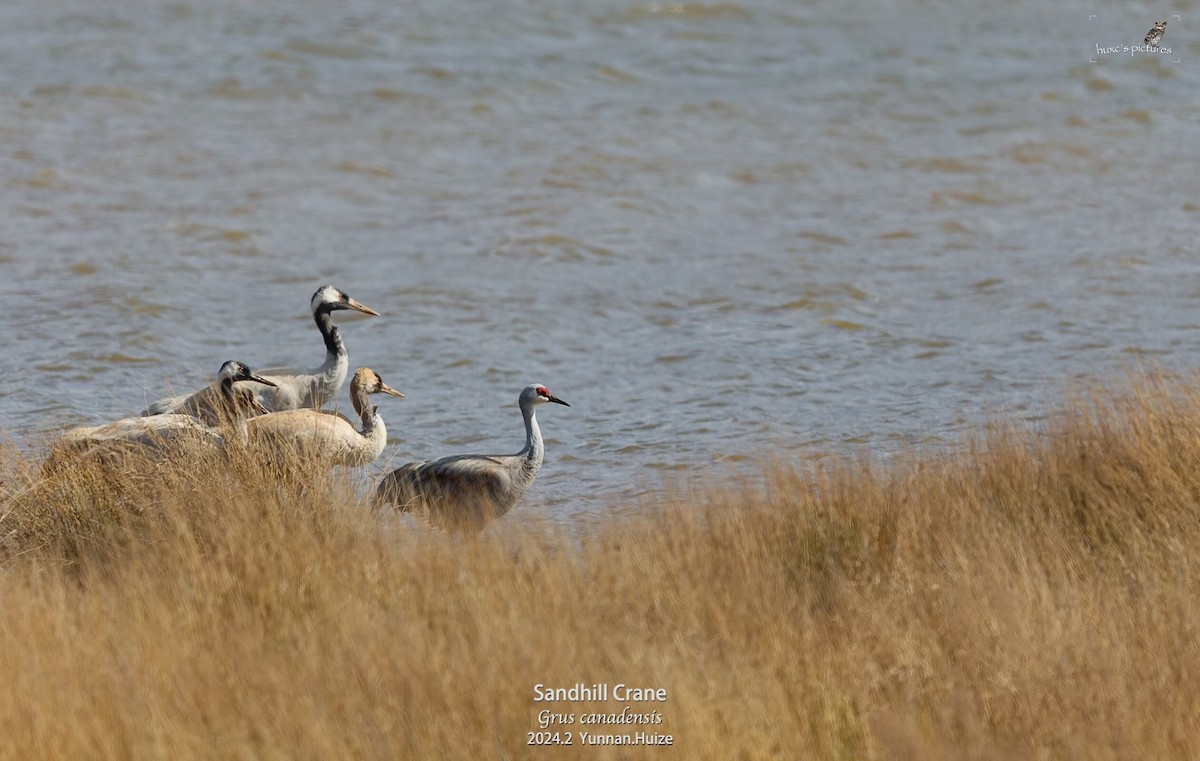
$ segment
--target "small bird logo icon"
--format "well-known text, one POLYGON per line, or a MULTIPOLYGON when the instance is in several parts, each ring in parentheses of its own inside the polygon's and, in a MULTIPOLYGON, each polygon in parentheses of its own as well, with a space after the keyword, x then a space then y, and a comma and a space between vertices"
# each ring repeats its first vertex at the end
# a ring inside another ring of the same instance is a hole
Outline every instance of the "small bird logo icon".
POLYGON ((1144 42, 1147 46, 1151 46, 1157 48, 1159 43, 1164 35, 1167 21, 1157 21, 1146 36, 1144 42))

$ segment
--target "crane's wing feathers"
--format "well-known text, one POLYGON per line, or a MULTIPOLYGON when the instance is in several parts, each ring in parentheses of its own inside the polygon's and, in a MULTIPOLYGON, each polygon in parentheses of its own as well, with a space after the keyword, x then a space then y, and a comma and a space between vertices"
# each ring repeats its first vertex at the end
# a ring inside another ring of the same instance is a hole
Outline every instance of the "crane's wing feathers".
POLYGON ((286 378, 293 378, 300 376, 313 374, 313 371, 292 367, 274 367, 272 368, 265 368, 261 370, 256 370, 257 374, 274 381, 275 377, 286 378))
POLYGON ((188 415, 166 414, 149 417, 125 418, 101 426, 77 428, 65 432, 60 441, 67 445, 90 446, 105 443, 126 443, 154 447, 169 445, 187 438, 198 439, 219 445, 225 441, 220 433, 188 415))
POLYGON ((502 491, 509 481, 508 474, 498 459, 490 456, 468 455, 458 455, 427 462, 416 469, 416 473, 422 483, 432 484, 444 492, 451 491, 466 495, 471 494, 492 497, 502 491))
POLYGON ((349 437, 357 435, 352 422, 343 415, 322 410, 304 409, 298 409, 271 413, 251 419, 247 423, 250 430, 263 432, 276 436, 292 436, 304 438, 313 438, 338 436, 349 437))
POLYGON ((357 422, 339 411, 335 410, 318 410, 319 413, 337 418, 356 428, 361 426, 361 421, 357 422))
POLYGON ((358 430, 351 420, 340 414, 310 409, 299 409, 272 413, 246 421, 248 432, 253 442, 274 453, 293 452, 325 462, 330 466, 360 467, 376 459, 386 444, 386 429, 381 425, 368 435, 358 430))
MULTIPOLYGON (((303 408, 314 401, 313 396, 318 379, 294 369, 278 369, 259 372, 259 375, 275 383, 275 387, 265 386, 253 381, 236 381, 233 389, 240 397, 248 394, 271 411, 279 411, 303 408)), ((219 388, 213 383, 192 393, 158 399, 141 412, 143 416, 167 414, 209 409, 221 400, 219 388)))
POLYGON ((498 457, 483 455, 457 455, 430 461, 408 463, 399 467, 383 479, 377 493, 382 501, 395 504, 403 510, 409 509, 414 501, 422 501, 431 511, 438 511, 440 507, 482 500, 496 504, 510 488, 511 475, 498 457))
POLYGON ((177 413, 198 391, 192 394, 187 394, 168 397, 155 401, 140 413, 141 416, 152 416, 177 413))

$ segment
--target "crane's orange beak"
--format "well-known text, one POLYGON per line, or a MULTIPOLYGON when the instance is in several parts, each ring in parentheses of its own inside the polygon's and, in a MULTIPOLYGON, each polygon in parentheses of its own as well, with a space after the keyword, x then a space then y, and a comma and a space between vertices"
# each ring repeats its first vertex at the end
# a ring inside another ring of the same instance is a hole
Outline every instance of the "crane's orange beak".
POLYGON ((373 316, 381 316, 380 313, 364 305, 352 298, 348 297, 342 302, 343 308, 349 309, 373 316))

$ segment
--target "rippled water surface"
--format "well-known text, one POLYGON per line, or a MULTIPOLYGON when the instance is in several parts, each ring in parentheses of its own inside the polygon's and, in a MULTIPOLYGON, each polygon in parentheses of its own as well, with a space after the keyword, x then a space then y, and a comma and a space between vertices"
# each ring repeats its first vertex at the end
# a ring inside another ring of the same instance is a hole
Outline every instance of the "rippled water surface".
POLYGON ((324 350, 306 309, 313 290, 330 281, 385 316, 342 321, 352 365, 371 365, 409 398, 380 402, 394 440, 385 459, 519 449, 522 434, 515 396, 524 384, 540 380, 574 406, 542 411, 549 459, 520 516, 578 523, 676 479, 755 466, 749 461, 779 451, 792 458, 855 447, 942 446, 991 412, 1036 420, 1065 381, 1113 375, 1145 359, 1190 368, 1198 354, 1197 46, 1185 3, 1164 37, 1174 54, 1096 56, 1096 44, 1138 43, 1156 18, 1117 4, 850 2, 793 3, 459 2, 32 2, 0 8, 0 293, 7 313, 0 427, 25 442, 50 429, 127 415, 167 390, 203 384, 226 358, 261 365, 320 363, 324 350))

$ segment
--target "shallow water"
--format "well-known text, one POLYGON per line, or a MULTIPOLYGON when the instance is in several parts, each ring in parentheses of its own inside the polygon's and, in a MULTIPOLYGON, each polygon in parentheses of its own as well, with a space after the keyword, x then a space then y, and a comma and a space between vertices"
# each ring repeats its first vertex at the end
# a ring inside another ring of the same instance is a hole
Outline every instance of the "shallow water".
POLYGON ((763 455, 806 457, 863 446, 885 453, 905 446, 943 446, 990 413, 1038 421, 1046 400, 1071 379, 1114 376, 1146 359, 1187 368, 1197 354, 1196 157, 1198 50, 1182 20, 1167 28, 1173 55, 1095 55, 1096 44, 1137 43, 1154 20, 1111 5, 1014 3, 969 9, 937 2, 573 3, 343 3, 137 2, 23 2, 0 10, 0 294, 8 307, 7 372, 0 376, 0 428, 30 443, 43 431, 130 414, 169 389, 203 384, 227 358, 258 365, 317 365, 324 352, 306 309, 312 291, 330 281, 385 316, 341 321, 353 366, 371 365, 409 398, 380 402, 394 440, 384 460, 520 448, 519 388, 538 380, 574 405, 542 412, 549 456, 539 482, 515 516, 578 523, 676 480, 753 467, 763 455))

